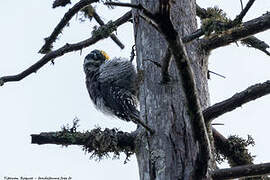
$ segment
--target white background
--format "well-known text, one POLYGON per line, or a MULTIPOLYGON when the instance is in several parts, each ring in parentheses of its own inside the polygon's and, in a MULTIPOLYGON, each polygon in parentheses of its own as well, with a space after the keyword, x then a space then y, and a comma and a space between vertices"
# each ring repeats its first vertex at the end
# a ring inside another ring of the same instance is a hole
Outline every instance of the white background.
MULTIPOLYGON (((5 84, 0 90, 0 120, 1 124, 0 137, 0 179, 7 177, 71 177, 75 180, 86 179, 96 179, 100 180, 113 179, 125 179, 134 180, 139 179, 136 160, 134 155, 128 163, 124 164, 124 156, 119 160, 103 160, 99 162, 89 159, 89 154, 85 154, 81 147, 75 146, 64 147, 53 145, 34 145, 30 143, 30 134, 60 130, 60 127, 68 123, 72 124, 73 118, 77 116, 80 120, 79 130, 91 130, 96 126, 112 128, 116 127, 126 131, 131 131, 137 128, 133 124, 110 118, 95 110, 90 100, 86 89, 82 64, 85 55, 94 49, 104 49, 111 57, 118 56, 129 57, 131 47, 133 43, 132 24, 127 24, 120 27, 117 32, 119 38, 127 47, 121 51, 110 39, 104 40, 82 51, 82 55, 78 52, 69 53, 55 60, 55 66, 47 64, 35 74, 33 74, 19 82, 5 84)), ((0 76, 19 73, 40 59, 43 56, 37 53, 44 43, 43 39, 49 35, 70 6, 63 8, 51 9, 52 1, 30 0, 26 1, 2 1, 0 8, 0 41, 0 76)), ((209 83, 212 104, 223 100, 255 83, 263 82, 270 79, 270 58, 263 53, 256 50, 232 44, 232 45, 213 51, 210 60, 210 70, 217 72, 226 76, 226 80, 213 75, 209 83)), ((253 154, 257 155, 255 163, 270 162, 269 143, 268 139, 269 135, 269 114, 270 96, 265 96, 217 119, 215 122, 221 122, 226 126, 215 127, 225 135, 236 134, 246 138, 249 133, 255 138, 256 146, 250 149, 253 154)), ((91 28, 95 21, 82 23, 77 19, 73 18, 69 27, 65 28, 55 46, 56 49, 68 42, 73 43, 86 39, 91 35, 91 28)), ((201 0, 197 3, 203 7, 217 5, 225 10, 230 18, 234 18, 240 11, 240 2, 232 0, 226 1, 205 1, 201 0)), ((256 2, 243 21, 252 19, 261 15, 270 9, 270 0, 261 0, 256 2)), ((103 6, 96 9, 106 22, 111 19, 116 19, 127 11, 127 8, 118 8, 114 10, 109 10, 103 6)), ((256 35, 270 44, 270 31, 256 35)), ((245 4, 248 0, 243 0, 245 4)))

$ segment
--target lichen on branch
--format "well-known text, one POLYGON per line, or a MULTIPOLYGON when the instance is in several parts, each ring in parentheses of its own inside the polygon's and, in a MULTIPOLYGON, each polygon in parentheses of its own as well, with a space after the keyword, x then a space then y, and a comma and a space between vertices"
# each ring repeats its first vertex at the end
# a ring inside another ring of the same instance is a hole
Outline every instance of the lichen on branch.
POLYGON ((73 145, 82 145, 85 152, 90 153, 90 157, 100 160, 101 159, 110 157, 110 153, 112 153, 114 158, 120 157, 119 156, 122 151, 126 156, 126 161, 134 153, 135 149, 135 134, 131 133, 124 132, 117 129, 110 129, 106 128, 105 130, 101 130, 101 128, 95 128, 90 131, 82 132, 77 132, 74 126, 71 128, 64 126, 61 131, 55 132, 45 132, 38 134, 32 134, 31 136, 32 138, 31 143, 40 145, 45 144, 54 144, 66 146, 73 145))

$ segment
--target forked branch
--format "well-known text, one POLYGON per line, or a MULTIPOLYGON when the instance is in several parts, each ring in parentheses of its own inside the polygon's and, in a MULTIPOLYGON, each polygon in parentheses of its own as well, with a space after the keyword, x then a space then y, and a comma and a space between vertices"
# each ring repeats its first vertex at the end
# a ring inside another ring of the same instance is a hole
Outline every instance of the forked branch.
POLYGON ((233 42, 246 38, 253 35, 264 31, 270 29, 270 14, 268 11, 267 13, 255 19, 246 22, 241 25, 234 28, 230 29, 224 33, 220 34, 214 34, 206 39, 201 39, 200 41, 203 48, 208 51, 211 50, 224 46, 228 45, 233 42))
POLYGON ((39 53, 45 54, 51 51, 52 47, 52 45, 55 41, 60 33, 61 33, 63 29, 69 22, 73 16, 77 13, 84 7, 92 3, 97 2, 99 1, 97 0, 82 0, 77 3, 67 12, 66 12, 64 16, 55 28, 52 33, 49 37, 45 38, 45 43, 39 51, 39 53))
POLYGON ((255 1, 256 0, 249 0, 249 1, 245 7, 238 16, 234 19, 233 24, 237 24, 241 22, 242 22, 242 21, 244 17, 247 13, 255 1))
MULTIPOLYGON (((94 8, 92 5, 88 5, 83 11, 88 14, 89 17, 93 17, 99 25, 104 26, 102 25, 106 25, 105 24, 94 8)), ((112 33, 110 36, 110 37, 121 49, 125 49, 123 48, 125 47, 121 42, 116 36, 116 35, 112 33)))
MULTIPOLYGON (((121 41, 117 38, 115 34, 111 34, 110 37, 121 49, 124 49, 125 45, 124 47, 123 43, 121 43, 121 41)), ((96 12, 95 10, 93 13, 93 15, 94 19, 101 25, 105 25, 105 24, 96 12)))
MULTIPOLYGON (((265 49, 269 48, 269 45, 263 41, 253 36, 249 36, 240 40, 242 44, 246 45, 246 46, 254 48, 259 50, 270 56, 270 52, 265 49)), ((246 6, 238 16, 232 21, 230 21, 223 26, 225 26, 230 28, 240 23, 248 10, 254 2, 253 0, 251 1, 249 1, 246 6), (225 25, 227 24, 232 24, 230 25, 225 25)), ((196 13, 198 17, 200 17, 201 20, 209 18, 213 18, 214 14, 213 13, 209 13, 206 9, 202 8, 198 5, 196 5, 196 13)), ((202 29, 198 29, 198 30, 191 34, 192 35, 186 36, 189 38, 197 38, 204 35, 204 30, 202 29)), ((225 17, 228 19, 230 18, 225 17)), ((183 40, 185 38, 184 36, 183 40)))
POLYGON ((52 51, 43 56, 41 59, 31 66, 22 72, 16 75, 15 75, 0 77, 0 85, 2 85, 6 82, 16 81, 20 81, 22 79, 35 72, 46 64, 52 60, 65 54, 73 51, 77 51, 87 47, 105 38, 109 37, 110 36, 112 32, 116 30, 116 28, 125 23, 131 18, 131 11, 129 11, 121 17, 115 21, 113 22, 109 22, 105 25, 100 27, 95 31, 93 33, 92 37, 89 38, 83 41, 73 44, 67 44, 60 48, 54 51, 52 51))

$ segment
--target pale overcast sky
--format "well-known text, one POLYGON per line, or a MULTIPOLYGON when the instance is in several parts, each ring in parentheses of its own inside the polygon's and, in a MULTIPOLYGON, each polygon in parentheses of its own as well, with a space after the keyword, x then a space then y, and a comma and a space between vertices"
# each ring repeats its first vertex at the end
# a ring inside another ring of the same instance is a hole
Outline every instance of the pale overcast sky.
MULTIPOLYGON (((55 60, 55 65, 46 64, 42 69, 19 82, 5 84, 0 90, 1 128, 0 135, 1 139, 0 158, 0 179, 7 177, 70 177, 74 180, 87 179, 99 180, 116 179, 123 179, 135 180, 139 179, 136 160, 134 155, 128 163, 124 164, 124 156, 119 160, 103 160, 99 162, 89 159, 89 155, 82 152, 82 147, 74 146, 64 147, 53 145, 34 145, 30 143, 30 134, 52 131, 57 131, 65 124, 71 124, 74 117, 79 117, 80 131, 92 129, 96 126, 112 128, 116 127, 126 131, 135 130, 135 125, 105 116, 93 108, 87 92, 82 67, 84 56, 94 49, 104 49, 111 57, 118 56, 129 57, 131 47, 133 43, 132 24, 127 24, 120 27, 117 32, 120 39, 126 45, 126 49, 120 50, 110 39, 104 40, 82 51, 82 55, 78 52, 67 54, 55 60)), ((1 25, 0 34, 1 43, 0 76, 18 73, 34 63, 43 56, 37 53, 44 42, 43 39, 50 34, 68 8, 51 9, 52 1, 34 0, 27 1, 2 1, 0 8, 0 21, 1 25)), ((213 51, 210 60, 210 70, 217 72, 226 76, 225 80, 213 75, 209 83, 212 104, 225 99, 255 83, 263 82, 270 79, 270 57, 256 50, 232 44, 233 45, 213 51)), ((270 144, 267 140, 269 135, 269 118, 268 114, 270 102, 270 96, 266 96, 223 116, 215 121, 226 124, 216 128, 225 135, 236 134, 245 137, 250 133, 254 138, 257 145, 250 150, 256 157, 256 163, 270 162, 270 144)), ((58 48, 68 42, 73 43, 88 38, 91 33, 91 26, 89 22, 81 23, 74 18, 71 22, 69 27, 64 29, 63 34, 54 46, 58 48)), ((205 1, 201 0, 197 2, 203 7, 218 5, 226 11, 232 19, 240 10, 240 2, 235 0, 223 1, 205 1)), ((257 0, 244 21, 257 17, 270 10, 270 0, 257 0)), ((96 9, 106 23, 112 16, 114 20, 129 9, 126 8, 118 8, 113 11, 103 7, 96 9)), ((270 44, 270 31, 256 35, 270 44)), ((247 0, 242 0, 245 4, 247 0)))

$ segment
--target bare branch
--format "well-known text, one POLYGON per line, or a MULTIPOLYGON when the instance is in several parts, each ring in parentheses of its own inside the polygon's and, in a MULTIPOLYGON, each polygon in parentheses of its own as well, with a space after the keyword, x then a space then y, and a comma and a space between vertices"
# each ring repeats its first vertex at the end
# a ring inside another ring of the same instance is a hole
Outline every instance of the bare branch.
POLYGON ((61 6, 63 7, 67 5, 67 4, 71 4, 71 1, 69 0, 55 0, 53 3, 52 8, 55 8, 61 6))
POLYGON ((269 48, 269 45, 263 41, 259 39, 254 36, 251 36, 242 40, 241 41, 242 44, 248 46, 246 47, 251 47, 259 50, 263 52, 267 55, 270 56, 270 52, 265 49, 269 48))
POLYGON ((203 111, 204 119, 206 123, 208 123, 214 119, 220 116, 237 108, 242 106, 242 105, 251 101, 257 99, 270 93, 270 81, 265 81, 267 82, 256 84, 254 85, 241 92, 236 94, 230 98, 221 102, 217 103, 216 104, 209 107, 203 111))
POLYGON ((226 77, 218 73, 214 72, 210 70, 208 70, 208 79, 210 79, 210 73, 211 73, 220 77, 225 78, 226 78, 226 77))
POLYGON ((216 48, 228 45, 233 42, 243 39, 263 31, 270 29, 270 14, 268 11, 267 13, 257 18, 244 23, 241 26, 230 29, 225 33, 221 34, 215 34, 205 39, 200 40, 203 48, 208 51, 211 50, 216 49, 216 48))
POLYGON ((237 17, 233 20, 233 24, 237 24, 241 22, 242 22, 243 19, 246 14, 251 7, 255 1, 256 0, 249 0, 249 1, 246 6, 237 17))
POLYGON ((270 174, 270 163, 262 163, 264 164, 248 165, 238 166, 236 167, 223 169, 219 169, 212 172, 212 178, 215 179, 219 180, 222 179, 231 179, 243 177, 254 176, 270 174))
POLYGON ((243 4, 242 0, 240 0, 241 8, 243 11, 243 4))
POLYGON ((186 43, 191 42, 191 41, 204 35, 204 31, 201 29, 199 29, 197 30, 191 34, 189 35, 184 36, 182 39, 183 43, 186 43))
POLYGON ((66 12, 64 16, 55 28, 51 35, 49 37, 45 38, 45 43, 39 51, 39 53, 45 54, 52 50, 52 44, 54 43, 57 38, 57 36, 61 33, 63 29, 68 23, 75 14, 79 12, 82 8, 92 3, 97 2, 99 1, 97 0, 82 0, 77 3, 67 12, 66 12))
POLYGON ((126 3, 116 2, 106 2, 103 4, 113 6, 128 7, 138 9, 142 9, 143 7, 143 6, 130 3, 126 3))
POLYGON ((67 44, 60 48, 54 51, 52 51, 45 55, 38 61, 34 64, 22 72, 16 75, 9 76, 5 76, 0 78, 0 85, 2 85, 6 82, 15 81, 19 81, 22 79, 35 72, 47 63, 52 60, 67 53, 80 50, 94 44, 100 40, 108 37, 112 32, 116 30, 117 27, 123 24, 128 21, 131 17, 131 11, 129 11, 121 17, 115 21, 114 22, 110 22, 105 25, 100 27, 95 31, 93 33, 92 37, 89 38, 83 41, 73 44, 67 44))

